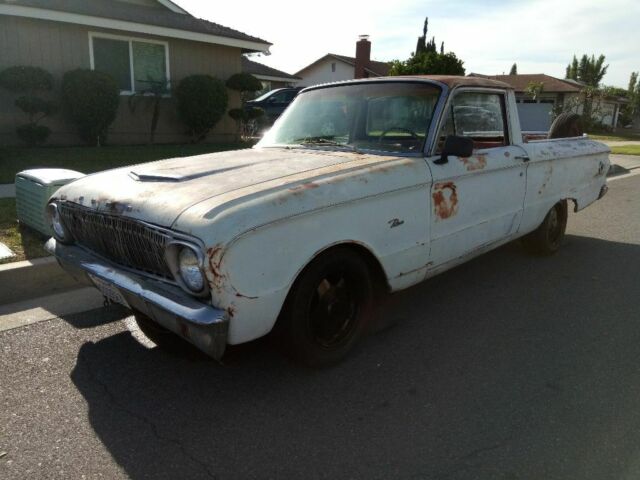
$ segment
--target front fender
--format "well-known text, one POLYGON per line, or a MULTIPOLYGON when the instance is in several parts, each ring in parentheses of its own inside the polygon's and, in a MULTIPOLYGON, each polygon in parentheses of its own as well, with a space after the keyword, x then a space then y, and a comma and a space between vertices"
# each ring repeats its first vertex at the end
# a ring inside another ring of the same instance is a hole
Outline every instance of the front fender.
POLYGON ((207 251, 209 277, 214 305, 223 306, 231 318, 228 343, 242 343, 265 335, 273 328, 290 288, 302 269, 322 251, 337 244, 356 243, 366 248, 378 259, 392 289, 400 288, 422 280, 428 257, 428 218, 429 192, 427 186, 421 185, 377 195, 283 219, 243 233, 225 246, 214 246, 207 251))

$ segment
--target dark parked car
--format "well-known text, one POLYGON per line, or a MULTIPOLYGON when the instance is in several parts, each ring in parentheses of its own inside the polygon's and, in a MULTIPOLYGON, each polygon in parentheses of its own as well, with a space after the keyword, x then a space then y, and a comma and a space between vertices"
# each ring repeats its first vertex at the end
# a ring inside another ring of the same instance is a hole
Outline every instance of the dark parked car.
POLYGON ((294 99, 302 88, 298 87, 294 88, 284 88, 272 90, 257 98, 246 103, 246 107, 258 107, 264 109, 267 118, 271 121, 273 121, 280 116, 285 109, 294 99))

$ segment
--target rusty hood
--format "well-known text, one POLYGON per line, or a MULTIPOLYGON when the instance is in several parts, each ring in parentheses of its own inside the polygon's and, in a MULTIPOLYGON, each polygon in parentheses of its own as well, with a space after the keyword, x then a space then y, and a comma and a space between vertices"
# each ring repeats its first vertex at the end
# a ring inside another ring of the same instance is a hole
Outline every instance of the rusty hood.
POLYGON ((356 161, 360 155, 354 153, 305 149, 257 148, 170 159, 120 168, 86 176, 63 187, 54 196, 95 210, 129 217, 167 227, 185 210, 202 201, 237 190, 253 187, 258 191, 262 184, 278 179, 285 180, 289 175, 298 177, 306 171, 311 176, 315 170, 356 161))

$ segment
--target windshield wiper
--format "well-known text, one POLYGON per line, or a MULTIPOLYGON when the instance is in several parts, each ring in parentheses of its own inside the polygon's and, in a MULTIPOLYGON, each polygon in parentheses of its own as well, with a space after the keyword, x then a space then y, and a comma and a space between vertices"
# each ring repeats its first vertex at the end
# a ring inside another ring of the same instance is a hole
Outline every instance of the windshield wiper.
POLYGON ((355 146, 338 142, 325 137, 305 137, 305 138, 295 140, 302 145, 311 145, 330 146, 334 146, 346 148, 357 153, 360 153, 355 146))

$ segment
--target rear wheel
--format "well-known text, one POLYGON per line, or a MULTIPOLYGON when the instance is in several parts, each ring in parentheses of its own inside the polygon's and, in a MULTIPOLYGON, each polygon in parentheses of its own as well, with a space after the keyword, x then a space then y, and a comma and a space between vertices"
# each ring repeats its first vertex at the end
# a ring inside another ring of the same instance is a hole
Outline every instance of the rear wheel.
POLYGON ((338 247, 323 254, 311 262, 299 276, 290 292, 277 326, 278 337, 294 358, 310 366, 323 366, 338 362, 345 357, 363 335, 370 316, 373 299, 373 289, 370 271, 364 259, 355 252, 345 247, 338 247))
POLYGON ((547 214, 541 225, 534 231, 522 238, 526 248, 533 253, 544 255, 551 255, 557 252, 560 247, 565 234, 568 215, 567 203, 563 200, 555 205, 547 214))

